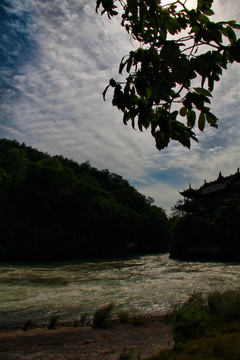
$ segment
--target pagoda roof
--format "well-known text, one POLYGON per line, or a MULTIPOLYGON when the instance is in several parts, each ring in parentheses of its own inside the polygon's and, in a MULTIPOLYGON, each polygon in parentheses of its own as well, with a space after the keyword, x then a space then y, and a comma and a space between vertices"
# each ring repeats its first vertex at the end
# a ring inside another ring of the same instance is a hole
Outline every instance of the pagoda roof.
POLYGON ((192 189, 190 184, 188 189, 183 191, 179 193, 185 197, 195 199, 193 198, 198 198, 205 195, 223 190, 227 188, 235 188, 236 186, 240 188, 240 175, 239 168, 236 173, 232 175, 225 177, 222 176, 221 172, 219 172, 219 174, 218 178, 214 181, 208 183, 205 181, 203 185, 199 188, 197 189, 192 189))
POLYGON ((181 192, 179 192, 180 194, 186 197, 193 198, 197 197, 198 192, 199 191, 191 188, 190 188, 186 190, 184 190, 181 192))

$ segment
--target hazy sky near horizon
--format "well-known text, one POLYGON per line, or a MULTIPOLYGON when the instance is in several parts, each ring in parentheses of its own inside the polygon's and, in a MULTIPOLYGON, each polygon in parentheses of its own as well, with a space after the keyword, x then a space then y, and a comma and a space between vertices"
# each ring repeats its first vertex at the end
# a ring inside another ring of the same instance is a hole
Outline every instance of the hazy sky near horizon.
MULTIPOLYGON (((142 193, 155 199, 155 204, 164 208, 169 215, 171 206, 181 197, 178 191, 188 187, 189 182, 195 188, 203 184, 204 179, 211 181, 217 178, 220 170, 224 176, 235 173, 240 164, 239 158, 240 140, 240 64, 229 65, 221 80, 215 87, 212 103, 212 111, 219 119, 219 130, 207 127, 204 132, 199 134, 199 143, 192 143, 191 151, 173 141, 168 148, 160 152, 156 149, 154 140, 149 131, 134 131, 130 124, 126 127, 122 122, 122 113, 111 106, 112 92, 108 92, 105 103, 102 98, 102 93, 110 78, 117 78, 120 59, 135 47, 124 28, 120 27, 120 16, 110 20, 106 17, 95 13, 96 0, 1 0, 0 11, 0 137, 14 139, 52 155, 59 154, 72 159, 80 163, 88 161, 95 167, 119 174, 142 193)), ((217 20, 236 20, 240 24, 240 6, 236 0, 215 0, 213 8, 217 20)), ((195 1, 188 0, 190 7, 195 1)))

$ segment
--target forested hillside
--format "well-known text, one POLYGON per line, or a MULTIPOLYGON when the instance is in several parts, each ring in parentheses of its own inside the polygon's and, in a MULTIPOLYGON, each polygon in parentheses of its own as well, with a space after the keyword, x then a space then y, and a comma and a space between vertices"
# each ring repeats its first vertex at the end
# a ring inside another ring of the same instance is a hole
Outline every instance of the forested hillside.
POLYGON ((62 156, 52 156, 17 142, 5 139, 0 139, 0 261, 40 261, 94 258, 98 257, 117 256, 131 252, 143 252, 162 251, 167 249, 167 218, 164 210, 152 204, 152 199, 141 194, 125 180, 120 176, 107 170, 99 170, 93 167, 87 162, 79 164, 62 156))

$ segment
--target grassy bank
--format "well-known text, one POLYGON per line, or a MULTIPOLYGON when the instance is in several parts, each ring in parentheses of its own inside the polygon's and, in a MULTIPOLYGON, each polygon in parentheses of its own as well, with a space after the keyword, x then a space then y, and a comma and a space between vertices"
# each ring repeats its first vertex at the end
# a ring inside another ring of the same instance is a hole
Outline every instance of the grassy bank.
MULTIPOLYGON (((217 360, 240 360, 240 290, 231 290, 222 292, 216 292, 206 295, 199 293, 195 293, 184 303, 165 316, 155 319, 169 325, 159 324, 151 324, 154 319, 145 316, 136 315, 131 314, 113 303, 107 304, 96 310, 92 321, 86 330, 91 331, 91 339, 94 333, 98 337, 102 330, 96 332, 96 328, 106 327, 102 332, 108 331, 112 342, 109 346, 121 346, 122 352, 118 360, 133 360, 137 358, 146 359, 146 356, 140 356, 140 352, 132 350, 134 344, 137 351, 139 345, 154 349, 161 344, 165 347, 171 346, 147 360, 217 360), (142 331, 145 331, 144 336, 148 335, 149 339, 142 337, 140 343, 136 342, 134 336, 142 331), (130 347, 126 340, 126 325, 130 331, 128 335, 132 342, 130 347), (123 340, 119 344, 118 331, 122 333, 123 340), (151 344, 151 339, 155 337, 156 343, 151 344), (111 326, 116 324, 128 324, 123 326, 111 326), (124 349, 125 344, 127 348, 124 349)), ((52 316, 48 325, 48 329, 55 329, 60 326, 59 317, 52 316)), ((86 326, 86 314, 69 326, 79 327, 86 326)), ((23 328, 26 332, 35 326, 29 319, 23 328)), ((43 331, 42 335, 49 336, 49 331, 43 331)), ((97 350, 103 351, 101 342, 97 350)))
POLYGON ((197 293, 193 294, 180 308, 176 309, 166 317, 166 321, 171 322, 173 326, 173 337, 175 344, 173 348, 162 351, 156 356, 152 357, 151 360, 188 360, 192 359, 199 360, 213 360, 217 359, 236 360, 240 359, 240 290, 232 291, 217 292, 204 296, 203 294, 197 293))

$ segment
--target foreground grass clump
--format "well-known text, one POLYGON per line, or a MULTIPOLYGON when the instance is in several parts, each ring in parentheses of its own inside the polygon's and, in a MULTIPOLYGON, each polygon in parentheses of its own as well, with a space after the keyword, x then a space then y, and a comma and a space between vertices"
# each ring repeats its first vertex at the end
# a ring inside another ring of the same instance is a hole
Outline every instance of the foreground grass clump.
POLYGON ((131 315, 129 311, 122 309, 118 311, 117 314, 119 321, 121 324, 125 324, 130 322, 130 319, 131 315))
POLYGON ((215 292, 204 297, 202 294, 193 294, 179 309, 175 309, 172 314, 167 318, 171 320, 173 327, 173 337, 176 345, 171 349, 167 349, 161 352, 156 356, 152 357, 151 360, 188 360, 192 359, 199 360, 240 360, 240 290, 235 291, 215 292))
POLYGON ((48 326, 49 329, 55 329, 59 326, 60 316, 61 315, 53 315, 51 318, 50 322, 48 326))
POLYGON ((132 360, 134 356, 134 359, 140 360, 141 356, 141 351, 137 349, 133 349, 127 350, 128 349, 123 349, 120 355, 119 360, 132 360))
POLYGON ((224 292, 215 292, 208 295, 208 304, 210 313, 213 321, 217 323, 227 323, 236 321, 240 321, 240 291, 229 290, 224 292))
POLYGON ((84 326, 87 320, 88 313, 87 315, 87 313, 83 313, 80 318, 81 319, 74 320, 74 327, 84 326))
POLYGON ((25 331, 27 331, 35 326, 35 323, 30 319, 28 320, 27 320, 23 326, 22 330, 25 331))
POLYGON ((182 306, 179 310, 175 311, 173 315, 173 338, 175 343, 184 342, 190 339, 200 338, 198 337, 205 335, 210 323, 210 319, 206 302, 202 294, 198 293, 194 293, 182 306))
POLYGON ((105 305, 104 305, 95 311, 93 318, 93 327, 95 328, 104 326, 111 317, 112 314, 114 309, 115 309, 115 305, 114 303, 110 303, 105 305))
POLYGON ((176 345, 173 349, 169 349, 161 351, 158 355, 151 358, 151 360, 208 360, 226 360, 240 360, 240 332, 234 333, 229 333, 213 332, 210 336, 206 337, 202 337, 198 339, 192 340, 186 343, 181 343, 176 345))

